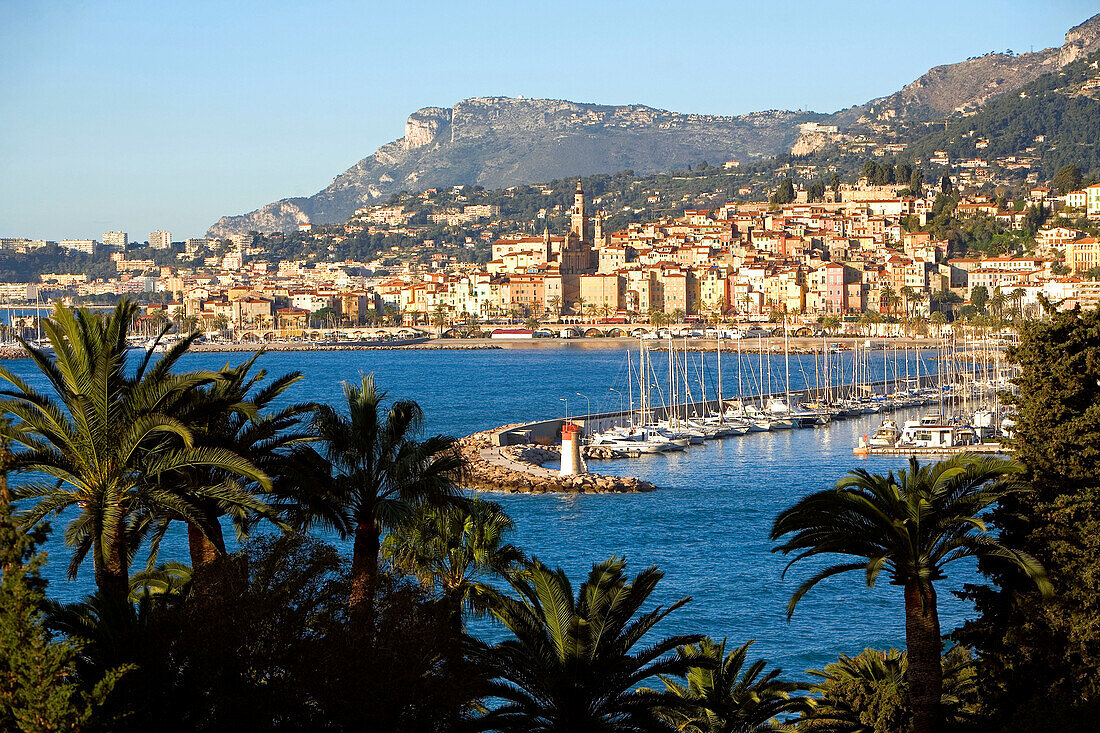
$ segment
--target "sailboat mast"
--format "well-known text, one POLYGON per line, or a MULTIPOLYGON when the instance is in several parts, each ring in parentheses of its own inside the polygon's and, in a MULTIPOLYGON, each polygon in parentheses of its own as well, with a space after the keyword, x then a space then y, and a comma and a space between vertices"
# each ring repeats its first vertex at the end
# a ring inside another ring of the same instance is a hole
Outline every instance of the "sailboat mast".
POLYGON ((738 401, 743 403, 742 371, 741 339, 737 339, 737 359, 738 401))
POLYGON ((717 330, 717 369, 718 373, 717 384, 717 400, 718 404, 719 420, 722 421, 723 409, 722 373, 721 348, 721 330, 717 330))
POLYGON ((790 410, 790 376, 789 353, 789 338, 787 320, 786 314, 784 314, 784 339, 785 361, 785 398, 788 410, 790 410))

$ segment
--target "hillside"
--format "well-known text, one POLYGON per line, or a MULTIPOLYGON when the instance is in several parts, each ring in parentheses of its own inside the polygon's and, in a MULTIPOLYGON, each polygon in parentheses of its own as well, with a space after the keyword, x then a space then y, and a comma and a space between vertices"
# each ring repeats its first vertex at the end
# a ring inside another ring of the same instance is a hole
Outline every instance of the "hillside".
POLYGON ((990 160, 1026 157, 1037 160, 1040 177, 1049 179, 1063 164, 1074 163, 1085 171, 1100 169, 1100 51, 1068 65, 1057 72, 1045 75, 1021 87, 1016 94, 1002 96, 989 102, 972 115, 964 116, 913 143, 906 151, 904 157, 910 160, 925 160, 938 150, 947 152, 952 161, 980 157, 990 160))
POLYGON ((564 101, 494 97, 464 100, 450 108, 424 108, 409 116, 403 137, 384 146, 337 177, 327 188, 312 197, 285 199, 245 215, 224 217, 209 229, 211 237, 246 231, 293 230, 300 222, 329 223, 346 220, 356 209, 404 190, 418 190, 464 184, 494 188, 628 169, 641 173, 662 172, 703 162, 745 161, 767 157, 788 150, 797 136, 799 123, 822 118, 819 114, 770 111, 735 117, 681 114, 642 106, 605 106, 564 101))

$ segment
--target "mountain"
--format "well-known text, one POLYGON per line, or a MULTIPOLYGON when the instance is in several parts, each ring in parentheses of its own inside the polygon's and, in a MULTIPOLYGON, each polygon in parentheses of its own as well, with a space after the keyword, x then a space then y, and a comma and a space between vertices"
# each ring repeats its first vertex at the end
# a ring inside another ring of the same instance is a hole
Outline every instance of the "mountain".
POLYGON ((639 105, 610 106, 555 100, 494 97, 467 99, 449 108, 428 107, 408 116, 404 137, 387 144, 337 177, 328 187, 313 196, 280 200, 245 215, 224 217, 207 231, 211 237, 253 231, 293 230, 300 223, 331 223, 344 221, 356 210, 397 192, 465 184, 494 188, 553 180, 562 177, 632 169, 639 173, 656 173, 705 161, 711 164, 764 158, 788 150, 798 135, 798 124, 823 118, 815 113, 768 111, 733 117, 682 114, 639 105))
POLYGON ((996 97, 1016 91, 1044 74, 1055 71, 1100 49, 1100 13, 1068 31, 1061 47, 1019 54, 991 53, 954 64, 937 66, 895 93, 837 113, 830 120, 840 127, 888 125, 908 121, 925 122, 939 120, 952 113, 971 111, 996 97))
POLYGON ((566 177, 632 169, 639 173, 664 172, 700 162, 750 161, 793 151, 803 155, 828 145, 839 136, 850 133, 884 141, 910 143, 927 135, 930 124, 958 112, 966 114, 1100 49, 1100 18, 1099 14, 1069 30, 1063 46, 1025 54, 995 53, 934 68, 896 93, 827 116, 810 112, 768 111, 733 117, 682 114, 639 105, 611 106, 555 100, 494 97, 467 99, 449 108, 427 107, 408 116, 403 137, 383 146, 335 178, 331 185, 313 196, 283 199, 246 214, 224 217, 207 230, 211 237, 251 231, 293 231, 301 223, 335 223, 344 221, 356 210, 398 192, 465 184, 494 188, 543 182, 566 177), (839 133, 812 131, 800 136, 799 124, 813 121, 837 126, 839 133))

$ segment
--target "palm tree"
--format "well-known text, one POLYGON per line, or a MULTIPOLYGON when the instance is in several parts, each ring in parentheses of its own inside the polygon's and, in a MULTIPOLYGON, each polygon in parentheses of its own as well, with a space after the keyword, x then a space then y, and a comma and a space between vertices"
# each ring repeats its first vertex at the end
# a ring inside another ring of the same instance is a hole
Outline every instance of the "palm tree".
POLYGON ((345 383, 346 417, 327 404, 315 407, 312 425, 323 446, 324 455, 331 464, 331 472, 317 478, 323 487, 320 492, 326 499, 313 506, 305 524, 316 522, 333 528, 344 537, 353 536, 352 582, 349 601, 352 613, 362 620, 370 620, 377 579, 381 531, 409 520, 415 505, 443 503, 457 494, 455 480, 464 463, 456 450, 453 437, 436 436, 417 441, 424 417, 418 403, 409 400, 393 401, 384 417, 381 412, 386 393, 376 388, 373 374, 362 376, 361 387, 345 383))
POLYGON ((685 707, 657 711, 677 731, 696 733, 751 733, 789 729, 776 716, 802 711, 806 706, 804 698, 790 695, 799 685, 778 680, 781 670, 777 669, 764 673, 766 662, 758 659, 746 669, 745 665, 751 641, 726 653, 726 639, 719 642, 707 637, 698 644, 679 649, 677 653, 691 658, 708 660, 709 664, 690 667, 683 684, 666 677, 661 677, 668 691, 685 702, 685 707))
MULTIPOLYGON (((912 714, 906 677, 908 660, 906 652, 893 649, 886 651, 867 649, 854 657, 841 654, 837 662, 827 664, 823 670, 809 670, 809 674, 819 680, 808 687, 815 696, 811 707, 803 713, 799 729, 819 733, 851 733, 868 729, 867 722, 869 718, 875 721, 875 729, 906 730, 911 726, 912 714)), ((945 718, 955 724, 963 724, 974 718, 978 702, 975 663, 968 650, 956 645, 942 657, 943 683, 941 706, 945 718)))
POLYGON ((473 641, 470 654, 490 681, 487 694, 502 701, 477 722, 485 730, 532 731, 638 731, 658 728, 654 709, 684 707, 685 701, 667 692, 634 689, 653 675, 683 676, 700 660, 692 654, 672 654, 677 647, 702 642, 702 636, 674 636, 634 649, 658 622, 688 602, 689 598, 639 614, 663 574, 651 567, 630 580, 624 574, 625 561, 614 558, 594 565, 586 581, 575 592, 563 570, 553 570, 534 559, 526 569, 507 578, 517 597, 502 595, 492 611, 514 636, 493 646, 473 641))
POLYGON ((223 313, 219 313, 213 317, 212 327, 220 332, 223 332, 229 328, 230 324, 229 318, 223 313))
POLYGON ((212 379, 205 373, 171 374, 171 370, 195 337, 184 338, 151 366, 153 350, 148 350, 134 371, 128 364, 127 331, 138 308, 132 301, 122 300, 108 317, 81 309, 75 312, 60 304, 43 326, 56 355, 22 342, 25 350, 51 386, 57 398, 41 393, 6 368, 0 368, 0 376, 15 388, 4 391, 0 409, 14 417, 17 424, 3 431, 6 438, 25 449, 12 457, 13 470, 44 474, 53 480, 32 481, 18 488, 19 498, 37 500, 22 518, 31 527, 52 513, 74 506, 80 510, 65 532, 66 542, 75 548, 69 571, 72 575, 91 551, 97 585, 106 602, 124 603, 128 592, 128 569, 137 544, 150 527, 148 517, 174 512, 207 533, 213 531, 195 504, 197 498, 234 501, 242 498, 232 486, 196 486, 185 496, 161 482, 162 477, 189 470, 215 470, 266 486, 269 482, 264 474, 244 458, 222 448, 196 447, 191 428, 169 413, 181 397, 212 379))
POLYGON ((891 286, 885 284, 880 290, 880 308, 883 314, 888 314, 897 303, 898 297, 891 286))
POLYGON ((988 304, 990 315, 991 327, 995 330, 999 330, 1003 327, 1004 319, 1004 312, 1009 299, 998 286, 994 291, 993 295, 988 299, 988 304))
POLYGON ((438 304, 434 309, 431 316, 431 324, 437 328, 437 335, 441 337, 444 329, 448 324, 449 319, 447 313, 442 305, 438 304))
MULTIPOLYGON (((291 500, 307 501, 308 488, 300 480, 299 461, 306 460, 301 450, 313 437, 298 428, 302 418, 313 411, 313 404, 299 403, 273 410, 272 403, 281 399, 286 390, 302 378, 301 372, 288 373, 260 388, 267 375, 265 370, 250 373, 263 349, 237 367, 224 366, 212 383, 193 389, 174 411, 190 427, 197 445, 222 449, 246 458, 271 479, 271 483, 244 482, 213 467, 197 468, 177 473, 165 481, 177 480, 176 492, 189 496, 191 488, 224 485, 234 486, 238 490, 229 496, 194 496, 191 501, 204 517, 205 534, 196 523, 187 525, 192 568, 197 569, 227 552, 219 518, 227 515, 232 519, 238 539, 244 538, 255 521, 263 517, 283 528, 287 528, 263 497, 267 492, 284 513, 292 513, 291 500)), ((156 561, 155 549, 171 521, 184 518, 171 514, 158 518, 154 549, 150 554, 150 564, 156 561)))
POLYGON ((905 310, 905 316, 909 317, 909 307, 911 303, 919 299, 919 296, 915 290, 910 286, 907 285, 900 288, 900 294, 905 310))
POLYGON ((487 614, 496 592, 487 579, 506 577, 524 558, 522 551, 503 540, 514 528, 514 523, 497 503, 474 498, 466 502, 422 508, 411 522, 399 525, 388 534, 381 547, 381 555, 398 569, 412 573, 429 590, 438 589, 445 602, 452 606, 456 623, 460 625, 464 608, 478 615, 487 614))
POLYGON ((1022 303, 1027 294, 1023 288, 1017 287, 1010 292, 1008 297, 1016 304, 1017 316, 1023 317, 1022 303))
POLYGON ((945 578, 946 565, 966 557, 1002 560, 1023 570, 1047 594, 1051 589, 1042 566, 1031 556, 1007 547, 991 536, 980 516, 1010 491, 1008 479, 1021 471, 1019 465, 1002 459, 958 456, 922 466, 912 457, 909 469, 881 476, 857 468, 833 488, 808 495, 776 517, 771 533, 773 541, 791 535, 776 551, 797 554, 786 568, 801 560, 823 554, 841 554, 860 559, 822 569, 797 588, 788 605, 788 618, 802 597, 820 581, 843 572, 863 570, 871 587, 883 570, 888 570, 891 584, 901 586, 904 592, 909 676, 916 733, 935 731, 940 721, 939 703, 942 692, 941 639, 934 582, 945 578))
POLYGON ((555 321, 560 317, 561 313, 562 298, 558 295, 550 296, 549 303, 550 309, 555 321))
POLYGON ((750 310, 753 300, 751 296, 747 291, 741 296, 741 300, 743 308, 742 314, 748 314, 750 310))

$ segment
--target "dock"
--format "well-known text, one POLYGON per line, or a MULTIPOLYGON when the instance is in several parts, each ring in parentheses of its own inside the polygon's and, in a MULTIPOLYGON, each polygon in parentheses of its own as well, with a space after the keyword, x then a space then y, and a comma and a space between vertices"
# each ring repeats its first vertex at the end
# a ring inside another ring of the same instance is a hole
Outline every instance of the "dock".
POLYGON ((994 455, 1006 455, 1015 451, 1014 446, 990 442, 978 444, 947 447, 927 447, 905 446, 883 447, 867 447, 864 453, 862 449, 856 455, 869 456, 949 456, 961 454, 994 455))

